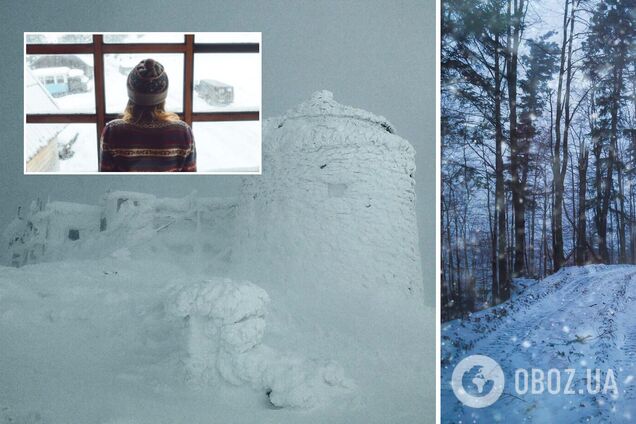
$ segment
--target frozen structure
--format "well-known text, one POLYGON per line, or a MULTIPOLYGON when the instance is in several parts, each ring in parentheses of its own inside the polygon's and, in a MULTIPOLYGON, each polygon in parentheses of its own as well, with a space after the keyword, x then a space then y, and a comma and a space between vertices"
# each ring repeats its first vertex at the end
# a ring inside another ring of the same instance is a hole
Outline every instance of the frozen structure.
POLYGON ((265 330, 266 307, 270 298, 263 289, 249 282, 234 282, 228 279, 205 281, 185 286, 170 299, 167 307, 174 315, 187 319, 189 323, 188 348, 189 355, 185 361, 189 378, 199 383, 208 383, 220 378, 234 385, 247 384, 266 393, 271 403, 278 407, 313 408, 332 396, 348 392, 355 385, 344 374, 343 368, 331 360, 324 363, 281 353, 261 343, 265 330))
POLYGON ((106 193, 98 206, 76 205, 55 202, 33 206, 28 214, 15 220, 4 234, 5 263, 16 265, 72 257, 102 256, 115 252, 159 256, 204 259, 212 269, 232 272, 232 276, 258 281, 267 280, 281 285, 325 283, 391 287, 413 294, 421 293, 421 269, 415 208, 414 149, 408 142, 395 134, 392 126, 385 118, 337 103, 330 92, 323 90, 283 116, 264 121, 263 157, 264 171, 261 176, 245 177, 239 199, 205 199, 192 195, 182 199, 159 199, 152 195, 117 191, 106 193))
POLYGON ((230 256, 229 240, 233 231, 236 209, 236 200, 232 198, 201 198, 190 195, 180 199, 158 199, 154 195, 122 191, 111 191, 103 195, 98 205, 86 205, 74 203, 33 201, 28 212, 20 211, 15 219, 5 230, 2 237, 4 247, 2 263, 15 266, 73 258, 80 259, 103 257, 110 254, 115 256, 152 257, 162 259, 197 262, 205 258, 206 262, 225 273, 230 256))
POLYGON ((99 227, 101 210, 98 206, 56 201, 45 203, 37 199, 31 205, 27 213, 19 212, 17 217, 3 233, 3 243, 7 249, 6 253, 5 264, 18 267, 24 265, 58 258, 60 254, 67 256, 79 253, 79 244, 74 242, 88 236, 99 232, 99 227))
POLYGON ((321 91, 282 117, 269 120, 265 123, 263 153, 264 172, 261 177, 245 179, 239 210, 240 245, 235 251, 240 268, 248 271, 248 278, 266 278, 286 284, 337 282, 360 285, 397 287, 411 293, 419 293, 422 282, 415 207, 414 150, 410 143, 394 134, 393 127, 385 118, 337 103, 329 91, 321 91))

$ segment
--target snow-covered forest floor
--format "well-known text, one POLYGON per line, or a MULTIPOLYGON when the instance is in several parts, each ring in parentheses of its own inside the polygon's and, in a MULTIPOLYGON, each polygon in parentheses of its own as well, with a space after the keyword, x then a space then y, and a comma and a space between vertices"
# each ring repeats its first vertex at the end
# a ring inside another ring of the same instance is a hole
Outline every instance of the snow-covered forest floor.
POLYGON ((442 384, 442 422, 451 423, 483 422, 588 423, 631 422, 636 419, 636 361, 636 267, 619 265, 590 265, 583 267, 570 267, 534 284, 523 284, 512 300, 502 305, 472 314, 469 318, 451 321, 442 325, 441 333, 442 384), (486 355, 496 360, 505 373, 506 381, 503 395, 494 405, 481 409, 473 409, 463 406, 454 395, 450 386, 451 374, 456 364, 468 355, 486 355), (514 373, 517 368, 543 370, 546 374, 549 369, 576 369, 573 384, 574 394, 565 394, 566 373, 562 372, 560 394, 551 394, 546 390, 541 394, 519 394, 515 388, 514 373), (602 370, 601 387, 604 387, 607 369, 612 369, 615 374, 618 396, 612 396, 612 392, 591 394, 586 389, 586 372, 588 368, 602 370))
MULTIPOLYGON (((432 357, 434 336, 425 332, 434 318, 434 310, 425 310, 415 301, 405 302, 404 295, 395 291, 328 285, 312 288, 263 286, 269 295, 263 344, 279 352, 323 363, 337 363, 338 367, 330 378, 334 391, 310 408, 278 408, 269 402, 266 391, 246 384, 234 385, 219 377, 210 384, 199 383, 188 377, 185 364, 188 359, 187 325, 182 317, 174 315, 175 293, 181 288, 214 277, 176 263, 111 256, 96 260, 42 263, 18 268, 0 267, 0 423, 120 423, 350 423, 423 422, 423 410, 434 400, 433 369, 423 358, 432 357)), ((270 368, 272 375, 264 377, 287 384, 285 375, 293 376, 294 362, 287 369, 283 359, 279 368, 270 368)), ((314 383, 305 381, 310 393, 314 383)))

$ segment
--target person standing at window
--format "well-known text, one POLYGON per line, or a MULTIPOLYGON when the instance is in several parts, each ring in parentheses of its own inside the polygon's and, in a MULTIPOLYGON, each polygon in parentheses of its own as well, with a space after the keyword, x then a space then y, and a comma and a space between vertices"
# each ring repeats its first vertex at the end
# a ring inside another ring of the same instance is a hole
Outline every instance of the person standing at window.
POLYGON ((175 114, 165 110, 165 102, 168 90, 168 77, 162 65, 153 59, 145 59, 132 69, 127 78, 128 102, 122 118, 111 121, 106 125, 101 135, 99 157, 99 172, 196 172, 196 149, 191 128, 175 114))

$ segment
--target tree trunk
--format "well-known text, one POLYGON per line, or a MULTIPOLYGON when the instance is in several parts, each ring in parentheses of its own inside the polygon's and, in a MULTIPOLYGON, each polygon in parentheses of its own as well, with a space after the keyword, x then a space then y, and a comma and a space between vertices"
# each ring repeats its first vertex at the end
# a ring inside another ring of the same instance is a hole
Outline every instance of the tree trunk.
POLYGON ((506 60, 509 120, 510 167, 512 195, 512 201, 514 220, 514 261, 512 278, 523 275, 525 271, 525 182, 523 175, 528 173, 525 169, 528 165, 525 153, 520 145, 519 135, 517 131, 517 80, 518 54, 524 10, 524 0, 508 0, 508 18, 509 22, 507 42, 508 49, 506 60))
POLYGON ((587 244, 586 235, 586 201, 587 179, 587 171, 589 160, 589 152, 583 144, 578 160, 578 204, 577 229, 576 250, 575 261, 576 265, 581 266, 586 263, 586 248, 587 244))
MULTIPOLYGON (((497 290, 493 292, 493 296, 494 304, 499 304, 509 298, 509 280, 507 264, 506 218, 506 214, 504 178, 504 168, 502 146, 504 139, 503 134, 501 105, 502 101, 501 96, 501 85, 502 77, 500 73, 500 56, 497 49, 494 56, 495 58, 495 107, 494 115, 495 127, 495 174, 496 179, 495 186, 495 199, 497 218, 497 270, 498 268, 497 290)), ((496 45, 500 45, 498 35, 495 39, 496 45)))
MULTIPOLYGON (((534 277, 536 274, 535 251, 535 243, 536 221, 536 216, 537 200, 535 194, 533 190, 532 199, 531 221, 530 224, 530 237, 528 251, 528 259, 526 262, 527 269, 530 276, 534 277)), ((536 187, 537 178, 538 172, 535 170, 534 174, 533 187, 536 187)))
POLYGON ((570 106, 570 89, 572 77, 572 57, 575 10, 580 0, 565 0, 563 23, 563 35, 561 49, 559 73, 558 80, 555 128, 555 153, 553 163, 554 186, 555 198, 553 210, 553 244, 554 272, 558 271, 565 261, 563 249, 563 225, 562 221, 563 211, 564 183, 568 162, 568 146, 569 130, 571 118, 569 110, 570 106), (561 132, 561 124, 563 120, 564 126, 561 132), (565 91, 563 87, 565 77, 565 91))

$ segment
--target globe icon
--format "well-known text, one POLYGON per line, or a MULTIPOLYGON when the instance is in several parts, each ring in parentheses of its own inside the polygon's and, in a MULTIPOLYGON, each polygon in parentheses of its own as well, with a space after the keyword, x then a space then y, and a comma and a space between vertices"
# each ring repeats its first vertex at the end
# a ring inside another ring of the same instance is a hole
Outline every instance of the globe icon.
POLYGON ((455 396, 465 405, 474 408, 483 408, 491 405, 496 402, 503 392, 505 379, 503 371, 497 362, 491 358, 483 355, 472 355, 465 358, 457 364, 452 374, 451 385, 455 396))
POLYGON ((465 390, 474 395, 486 395, 491 391, 494 385, 494 381, 486 373, 483 366, 475 366, 465 373, 462 382, 465 390))

